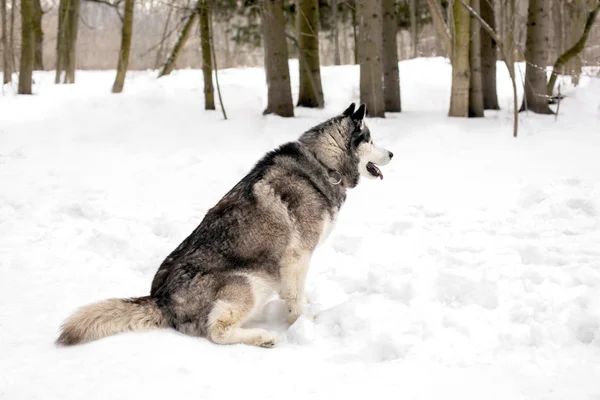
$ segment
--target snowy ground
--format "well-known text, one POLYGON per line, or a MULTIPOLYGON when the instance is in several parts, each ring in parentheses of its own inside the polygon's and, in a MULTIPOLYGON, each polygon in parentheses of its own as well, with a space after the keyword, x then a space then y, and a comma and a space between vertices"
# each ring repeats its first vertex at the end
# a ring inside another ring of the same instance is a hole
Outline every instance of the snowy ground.
MULTIPOLYGON (((263 152, 297 136, 311 126, 339 112, 358 97, 358 68, 351 66, 322 68, 327 107, 322 111, 298 109, 293 120, 260 115, 266 99, 262 69, 223 70, 220 76, 230 121, 223 121, 219 112, 203 112, 201 71, 180 71, 158 81, 150 72, 129 73, 123 95, 110 95, 113 72, 79 72, 77 86, 53 86, 50 72, 35 75, 37 96, 15 97, 6 86, 0 107, 0 399, 227 399, 235 397, 301 399, 600 399, 600 81, 588 78, 562 102, 558 120, 547 116, 521 115, 521 137, 511 138, 510 88, 503 68, 499 63, 501 110, 479 120, 447 119, 451 68, 440 58, 401 62, 403 113, 370 122, 372 134, 397 155, 384 170, 385 180, 366 182, 350 193, 332 237, 316 254, 308 278, 309 315, 287 330, 280 300, 268 304, 262 324, 278 332, 284 342, 274 349, 216 345, 169 330, 123 334, 73 348, 56 348, 53 343, 61 322, 78 306, 106 298, 145 295, 158 264, 200 221, 207 210, 244 175, 263 152)), ((297 83, 297 64, 292 63, 292 81, 297 83)))

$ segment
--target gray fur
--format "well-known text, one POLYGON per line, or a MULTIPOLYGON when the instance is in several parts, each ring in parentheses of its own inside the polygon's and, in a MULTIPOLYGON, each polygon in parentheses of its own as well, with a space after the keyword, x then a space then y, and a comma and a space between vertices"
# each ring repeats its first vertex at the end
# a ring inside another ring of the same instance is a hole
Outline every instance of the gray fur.
MULTIPOLYGON (((368 147, 371 136, 363 121, 365 111, 364 104, 355 112, 353 103, 345 112, 305 132, 297 141, 288 143, 269 153, 207 213, 200 225, 163 261, 153 280, 149 300, 144 300, 144 306, 134 309, 119 302, 88 306, 93 312, 81 311, 67 320, 59 341, 64 344, 75 344, 125 330, 169 326, 188 335, 207 337, 217 343, 244 343, 269 347, 277 342, 269 332, 258 329, 242 329, 241 326, 264 301, 263 291, 270 289, 277 290, 288 305, 292 322, 301 314, 304 279, 311 255, 321 238, 328 221, 333 222, 346 197, 346 190, 357 186, 368 147), (142 325, 123 318, 122 314, 142 310, 150 316, 142 325), (103 329, 103 324, 113 327, 103 329), (99 309, 106 314, 98 315, 99 309)), ((386 164, 393 155, 386 151, 385 157, 371 161, 386 164)))

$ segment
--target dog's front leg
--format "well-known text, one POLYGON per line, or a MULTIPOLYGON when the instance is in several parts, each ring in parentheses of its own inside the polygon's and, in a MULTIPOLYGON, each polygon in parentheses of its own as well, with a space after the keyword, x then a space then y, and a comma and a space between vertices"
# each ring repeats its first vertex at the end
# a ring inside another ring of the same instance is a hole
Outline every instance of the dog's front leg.
POLYGON ((280 296, 286 303, 288 310, 288 324, 293 324, 303 312, 305 280, 310 261, 310 253, 306 253, 289 258, 285 261, 290 261, 281 266, 281 287, 280 296))

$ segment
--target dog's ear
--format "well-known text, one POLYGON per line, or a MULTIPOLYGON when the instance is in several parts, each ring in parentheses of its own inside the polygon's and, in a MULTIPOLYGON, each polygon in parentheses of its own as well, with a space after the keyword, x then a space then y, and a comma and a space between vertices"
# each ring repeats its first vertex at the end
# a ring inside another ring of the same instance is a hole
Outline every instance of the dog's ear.
POLYGON ((366 112, 366 106, 365 104, 361 104, 356 112, 353 113, 352 118, 353 120, 360 121, 364 119, 366 112))
POLYGON ((344 116, 350 116, 354 113, 355 107, 355 103, 351 103, 349 107, 341 114, 344 116))

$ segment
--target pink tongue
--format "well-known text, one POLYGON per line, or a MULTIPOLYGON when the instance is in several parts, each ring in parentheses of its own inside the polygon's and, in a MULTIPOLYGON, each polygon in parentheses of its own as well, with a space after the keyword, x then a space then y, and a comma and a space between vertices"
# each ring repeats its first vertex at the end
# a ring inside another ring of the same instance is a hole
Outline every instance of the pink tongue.
POLYGON ((380 169, 375 165, 373 165, 374 167, 377 171, 381 180, 383 179, 383 175, 380 169))

